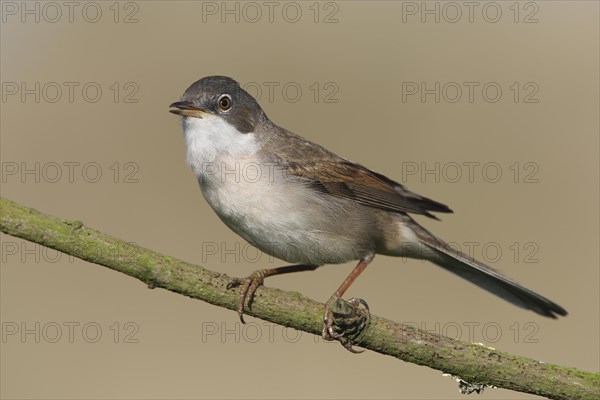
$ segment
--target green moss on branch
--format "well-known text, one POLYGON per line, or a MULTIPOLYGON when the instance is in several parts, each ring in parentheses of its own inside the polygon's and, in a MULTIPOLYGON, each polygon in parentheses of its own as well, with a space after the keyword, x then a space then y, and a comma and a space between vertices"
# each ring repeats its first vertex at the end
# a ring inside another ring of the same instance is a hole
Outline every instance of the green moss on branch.
MULTIPOLYGON (((485 384, 555 399, 600 399, 600 374, 538 361, 499 351, 485 346, 463 342, 424 331, 372 315, 370 323, 356 345, 409 362, 430 367, 459 377, 471 384, 485 384)), ((226 290, 229 277, 121 240, 87 227, 81 221, 69 221, 47 215, 5 199, 0 199, 0 230, 4 233, 46 246, 89 262, 101 265, 138 279, 153 287, 159 287, 232 310, 237 308, 238 290, 226 290)), ((278 324, 314 334, 321 334, 323 305, 295 292, 287 292, 273 288, 261 287, 257 292, 252 308, 247 314, 278 324)))

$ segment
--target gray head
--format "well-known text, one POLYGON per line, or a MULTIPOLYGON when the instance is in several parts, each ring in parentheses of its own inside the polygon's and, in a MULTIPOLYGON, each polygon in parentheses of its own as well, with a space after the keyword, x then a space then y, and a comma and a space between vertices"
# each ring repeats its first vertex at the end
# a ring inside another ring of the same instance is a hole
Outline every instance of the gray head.
POLYGON ((253 132, 256 125, 267 118, 257 101, 249 94, 233 79, 225 76, 209 76, 194 82, 184 93, 181 100, 170 105, 172 113, 186 117, 202 118, 202 115, 208 113, 220 116, 242 133, 253 132))

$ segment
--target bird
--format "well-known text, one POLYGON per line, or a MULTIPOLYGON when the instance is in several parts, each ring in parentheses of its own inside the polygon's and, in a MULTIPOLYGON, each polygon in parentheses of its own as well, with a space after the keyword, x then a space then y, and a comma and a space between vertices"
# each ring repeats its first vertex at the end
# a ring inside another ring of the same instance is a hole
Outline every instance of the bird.
MULTIPOLYGON (((253 246, 268 254, 292 264, 276 268, 256 270, 246 278, 232 278, 227 288, 241 287, 237 311, 242 323, 245 305, 249 307, 256 291, 268 276, 312 270, 324 265, 357 261, 356 267, 331 296, 324 309, 322 337, 328 340, 340 339, 345 333, 336 329, 331 302, 340 299, 355 280, 373 260, 376 254, 427 260, 514 305, 552 319, 567 315, 567 310, 489 266, 455 249, 416 222, 411 215, 419 215, 439 220, 435 213, 453 213, 446 205, 408 190, 405 186, 360 164, 339 156, 319 145, 273 123, 256 100, 233 79, 226 76, 207 76, 190 85, 179 100, 170 104, 170 112, 181 117, 187 162, 196 176, 203 196, 222 222, 253 246)), ((351 304, 368 306, 363 299, 352 299, 351 304)))

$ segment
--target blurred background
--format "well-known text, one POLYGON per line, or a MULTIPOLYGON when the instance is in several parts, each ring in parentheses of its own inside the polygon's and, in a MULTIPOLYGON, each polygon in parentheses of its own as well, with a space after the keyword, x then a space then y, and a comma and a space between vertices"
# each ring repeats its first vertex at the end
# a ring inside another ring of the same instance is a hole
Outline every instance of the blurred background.
MULTIPOLYGON (((83 221, 86 225, 137 244, 233 276, 245 276, 256 269, 284 264, 256 251, 224 226, 206 203, 186 162, 179 119, 167 109, 195 79, 215 74, 232 76, 256 97, 273 122, 407 185, 410 189, 449 205, 456 212, 439 222, 418 218, 428 229, 565 307, 570 315, 553 321, 510 305, 428 263, 379 256, 346 294, 365 298, 375 314, 435 332, 541 360, 591 370, 599 369, 599 83, 598 2, 569 2, 227 2, 159 1, 105 2, 3 2, 0 47, 2 196, 49 214, 83 221)), ((249 317, 243 327, 235 313, 163 290, 151 290, 135 279, 2 234, 0 396, 9 399, 74 398, 83 399, 292 398, 463 399, 456 382, 436 371, 372 353, 351 354, 334 343, 249 317)), ((325 301, 355 265, 347 264, 267 280, 267 284, 325 301)), ((527 399, 536 397, 489 387, 478 399, 527 399)))

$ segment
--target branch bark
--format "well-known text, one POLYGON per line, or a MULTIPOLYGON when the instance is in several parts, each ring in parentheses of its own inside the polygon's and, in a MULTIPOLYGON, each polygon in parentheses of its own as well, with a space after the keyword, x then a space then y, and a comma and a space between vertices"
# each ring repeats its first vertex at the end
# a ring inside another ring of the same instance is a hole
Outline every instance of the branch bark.
MULTIPOLYGON (((430 367, 461 378, 466 384, 465 389, 476 389, 483 385, 494 386, 556 399, 600 399, 600 374, 543 362, 499 351, 482 345, 464 342, 420 330, 372 315, 370 323, 355 344, 362 347, 409 362, 430 367)), ((129 243, 84 226, 81 221, 69 221, 47 215, 5 199, 0 199, 0 230, 4 233, 46 246, 89 262, 101 265, 139 279, 151 287, 159 287, 235 311, 239 297, 238 290, 226 290, 230 277, 129 243)), ((257 292, 252 307, 247 314, 281 325, 317 335, 321 334, 323 305, 300 294, 262 286, 257 292)))

